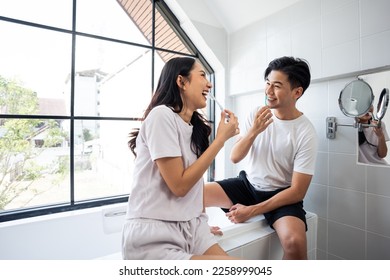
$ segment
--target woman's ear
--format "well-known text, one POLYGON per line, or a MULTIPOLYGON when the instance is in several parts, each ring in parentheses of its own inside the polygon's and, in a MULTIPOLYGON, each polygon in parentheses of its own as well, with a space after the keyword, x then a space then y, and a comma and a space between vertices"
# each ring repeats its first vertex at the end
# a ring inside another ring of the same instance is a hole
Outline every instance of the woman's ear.
POLYGON ((179 88, 184 90, 185 88, 185 81, 183 76, 182 75, 178 75, 176 82, 179 88))

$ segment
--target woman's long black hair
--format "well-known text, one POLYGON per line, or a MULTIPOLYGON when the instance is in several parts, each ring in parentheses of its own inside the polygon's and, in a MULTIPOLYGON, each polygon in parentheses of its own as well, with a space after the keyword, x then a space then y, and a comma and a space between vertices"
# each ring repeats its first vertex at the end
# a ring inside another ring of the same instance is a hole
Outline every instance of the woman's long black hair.
MULTIPOLYGON (((176 83, 178 75, 180 75, 190 80, 190 73, 195 63, 195 59, 188 57, 176 57, 168 61, 164 66, 161 73, 156 90, 152 97, 151 101, 144 113, 143 120, 145 120, 152 109, 157 106, 161 105, 165 105, 172 109, 176 113, 182 112, 183 106, 183 102, 181 98, 180 89, 176 83)), ((193 130, 191 138, 191 149, 198 157, 209 147, 209 136, 211 132, 211 128, 209 122, 205 119, 203 115, 196 111, 193 114, 190 122, 193 127, 193 130)), ((128 145, 134 155, 137 156, 135 149, 136 149, 136 139, 139 133, 139 129, 134 129, 130 134, 130 140, 128 141, 128 145)))
MULTIPOLYGON (((358 132, 358 135, 359 145, 364 145, 362 144, 366 143, 370 146, 374 147, 378 147, 375 145, 370 143, 367 139, 363 130, 362 130, 358 132)), ((368 120, 368 124, 371 124, 371 120, 368 120)))

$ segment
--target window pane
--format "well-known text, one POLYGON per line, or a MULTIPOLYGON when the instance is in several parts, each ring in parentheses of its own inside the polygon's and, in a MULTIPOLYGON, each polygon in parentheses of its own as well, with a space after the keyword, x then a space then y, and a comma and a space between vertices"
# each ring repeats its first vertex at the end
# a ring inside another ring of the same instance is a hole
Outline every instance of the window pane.
MULTIPOLYGON (((163 13, 156 9, 155 22, 155 45, 157 48, 161 48, 169 50, 186 54, 193 55, 194 53, 187 46, 184 42, 178 35, 178 34, 174 29, 171 23, 169 23, 163 13)), ((170 60, 169 58, 165 58, 164 61, 170 60)))
POLYGON ((131 188, 134 157, 128 147, 129 133, 141 125, 140 119, 149 103, 164 65, 170 58, 192 53, 192 42, 184 43, 185 36, 179 35, 168 15, 163 1, 156 1, 155 26, 153 22, 153 1, 149 0, 19 0, 0 0, 0 168, 0 216, 15 218, 6 211, 26 209, 15 214, 19 217, 72 209, 74 202, 129 194, 131 188), (77 5, 75 9, 77 15, 72 16, 73 2, 77 5), (74 19, 76 24, 74 31, 71 27, 74 19), (61 203, 59 208, 49 207, 61 203))
POLYGON ((156 89, 158 82, 159 79, 161 74, 162 68, 164 67, 165 63, 164 59, 163 61, 163 56, 159 55, 163 52, 155 52, 155 56, 154 54, 155 59, 154 76, 154 89, 156 89))
POLYGON ((67 34, 56 32, 0 21, 0 32, 2 39, 0 46, 0 76, 9 82, 9 86, 5 88, 0 97, 0 103, 2 107, 2 113, 11 114, 20 114, 29 115, 33 114, 52 115, 69 115, 69 111, 65 110, 64 88, 66 80, 70 73, 71 57, 71 36, 67 34), (11 103, 4 104, 12 100, 17 101, 22 93, 24 97, 31 94, 31 107, 16 110, 11 103))
POLYGON ((65 129, 63 120, 16 119, 0 119, 0 211, 27 207, 47 205, 63 202, 69 202, 70 185, 69 184, 69 144, 68 146, 69 135, 65 129))
POLYGON ((75 148, 75 201, 126 194, 130 192, 132 173, 133 169, 134 157, 131 151, 128 147, 129 134, 133 128, 139 128, 141 124, 137 121, 88 121, 75 121, 75 133, 79 140, 75 148))
POLYGON ((117 0, 117 2, 126 16, 133 22, 134 27, 138 29, 138 33, 142 36, 142 40, 137 40, 146 45, 152 45, 152 26, 153 14, 152 12, 153 8, 151 0, 117 0))
POLYGON ((71 29, 72 19, 72 5, 73 1, 67 0, 19 0, 18 1, 12 0, 0 0, 0 15, 6 17, 14 18, 25 21, 28 21, 41 24, 54 26, 60 28, 71 29))
POLYGON ((151 94, 151 50, 118 43, 82 37, 77 37, 77 50, 75 88, 75 115, 82 116, 139 117, 143 117, 143 111, 150 100, 151 94))
MULTIPOLYGON (((96 35, 123 40, 129 41, 145 45, 150 45, 150 44, 143 34, 118 2, 114 0, 77 0, 77 31, 89 33, 96 35)), ((150 0, 144 2, 142 10, 144 14, 140 15, 148 19, 151 25, 152 13, 152 5, 150 0)), ((139 1, 125 1, 130 8, 139 1)))

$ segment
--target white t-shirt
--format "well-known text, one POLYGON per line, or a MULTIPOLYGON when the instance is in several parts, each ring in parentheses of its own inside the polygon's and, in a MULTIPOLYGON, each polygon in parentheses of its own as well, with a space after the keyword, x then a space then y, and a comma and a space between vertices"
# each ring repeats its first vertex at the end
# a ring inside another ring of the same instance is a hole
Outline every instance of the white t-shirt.
POLYGON ((173 112, 169 107, 162 105, 154 108, 142 124, 136 143, 136 149, 137 155, 135 163, 133 184, 128 203, 127 218, 146 218, 170 221, 187 221, 200 216, 203 209, 203 179, 202 177, 184 197, 177 197, 170 190, 161 175, 155 161, 157 159, 167 157, 182 157, 183 163, 186 169, 197 160, 196 154, 191 151, 191 137, 193 127, 186 123, 178 114, 173 112))
MULTIPOLYGON (((318 143, 316 132, 312 124, 306 116, 302 115, 295 120, 281 120, 273 115, 273 122, 261 133, 256 138, 248 154, 249 160, 246 171, 249 182, 258 190, 266 191, 270 191, 291 186, 293 171, 312 175, 314 174, 318 143)), ((244 125, 244 129, 241 132, 243 136, 252 125, 254 117, 259 107, 251 111, 244 125)))
MULTIPOLYGON (((362 129, 366 138, 369 143, 366 142, 361 145, 359 145, 358 160, 358 161, 362 163, 366 163, 371 164, 369 163, 378 164, 388 164, 386 160, 378 156, 377 151, 378 142, 378 138, 375 133, 373 127, 366 127, 362 129)), ((385 141, 389 141, 389 137, 386 130, 385 123, 381 121, 382 130, 384 134, 385 140, 385 141)))

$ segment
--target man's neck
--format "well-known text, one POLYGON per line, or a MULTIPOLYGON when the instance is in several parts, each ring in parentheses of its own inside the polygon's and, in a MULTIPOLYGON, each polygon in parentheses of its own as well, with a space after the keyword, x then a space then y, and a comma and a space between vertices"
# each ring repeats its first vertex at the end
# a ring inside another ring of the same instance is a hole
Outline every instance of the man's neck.
POLYGON ((294 110, 289 109, 287 110, 279 109, 275 109, 275 113, 274 113, 277 118, 281 120, 293 120, 298 118, 304 113, 300 112, 297 108, 292 109, 294 110))

